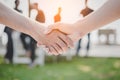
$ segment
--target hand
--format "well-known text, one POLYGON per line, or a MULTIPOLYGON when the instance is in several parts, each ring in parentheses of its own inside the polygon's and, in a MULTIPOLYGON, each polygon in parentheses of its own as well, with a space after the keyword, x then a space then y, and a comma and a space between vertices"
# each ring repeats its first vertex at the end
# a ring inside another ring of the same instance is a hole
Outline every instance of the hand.
POLYGON ((43 44, 39 43, 41 45, 46 45, 46 48, 48 48, 50 53, 55 54, 53 55, 58 55, 58 54, 63 52, 69 49, 69 47, 73 47, 73 43, 71 39, 65 35, 60 32, 56 30, 53 30, 52 33, 49 34, 44 36, 42 43, 43 44))
POLYGON ((68 35, 73 34, 76 30, 73 24, 59 23, 59 22, 48 26, 47 31, 46 29, 45 33, 48 34, 53 30, 55 29, 59 30, 64 33, 68 35))
POLYGON ((55 55, 57 55, 62 52, 67 50, 68 49, 70 48, 68 47, 73 47, 73 43, 71 39, 67 36, 59 31, 55 30, 54 30, 50 33, 46 35, 43 33, 45 29, 45 27, 41 25, 40 26, 37 22, 36 25, 34 22, 34 26, 36 27, 33 27, 31 32, 33 32, 31 34, 34 39, 36 39, 37 43, 40 45, 45 45, 49 50, 49 52, 55 55))
POLYGON ((75 42, 79 40, 79 39, 84 35, 76 30, 78 30, 74 24, 58 23, 55 23, 55 24, 48 26, 48 29, 44 32, 47 34, 51 33, 52 30, 58 30, 68 35, 69 37, 69 39, 70 37, 72 41, 75 42))
POLYGON ((53 52, 54 54, 58 53, 67 49, 73 45, 72 41, 65 35, 57 31, 54 31, 54 33, 52 33, 49 35, 45 35, 44 33, 45 27, 43 25, 36 21, 30 19, 20 14, 19 14, 5 6, 0 1, 0 22, 5 25, 9 26, 11 28, 24 33, 30 35, 31 35, 31 37, 35 39, 39 44, 47 46, 49 48, 50 52, 53 52), (8 13, 11 13, 9 16, 8 13))

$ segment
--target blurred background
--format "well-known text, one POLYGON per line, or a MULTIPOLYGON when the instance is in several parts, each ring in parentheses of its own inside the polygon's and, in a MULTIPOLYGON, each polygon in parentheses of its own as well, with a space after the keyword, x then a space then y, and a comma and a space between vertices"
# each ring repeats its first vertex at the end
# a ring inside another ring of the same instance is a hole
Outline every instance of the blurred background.
MULTIPOLYGON (((5 29, 1 36, 0 37, 0 80, 54 80, 120 80, 120 20, 118 20, 105 26, 102 28, 94 31, 90 33, 77 42, 75 43, 75 47, 72 49, 70 49, 63 54, 57 56, 51 55, 47 53, 41 48, 36 47, 36 45, 33 39, 29 36, 8 28, 4 25, 0 24, 0 28, 3 28, 1 30, 5 29)), ((13 9, 27 17, 30 17, 30 19, 36 20, 47 26, 47 25, 52 24, 56 22, 62 22, 73 23, 80 19, 82 20, 84 17, 100 8, 107 0, 0 0, 2 2, 6 5, 12 9, 13 9), (36 17, 40 18, 42 19, 36 19, 38 18, 36 17), (32 7, 31 9, 29 8, 32 7)))

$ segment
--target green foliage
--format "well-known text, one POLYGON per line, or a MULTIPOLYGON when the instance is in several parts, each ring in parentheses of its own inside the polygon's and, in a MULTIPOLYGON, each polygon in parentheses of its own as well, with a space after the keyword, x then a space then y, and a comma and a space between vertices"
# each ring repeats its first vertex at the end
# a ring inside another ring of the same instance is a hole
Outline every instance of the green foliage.
POLYGON ((13 64, 15 65, 5 64, 3 62, 1 58, 0 61, 0 80, 120 80, 120 60, 118 57, 117 59, 113 58, 75 58, 71 61, 60 61, 57 63, 50 63, 50 62, 45 64, 45 66, 38 66, 34 68, 30 69, 27 65, 13 64))

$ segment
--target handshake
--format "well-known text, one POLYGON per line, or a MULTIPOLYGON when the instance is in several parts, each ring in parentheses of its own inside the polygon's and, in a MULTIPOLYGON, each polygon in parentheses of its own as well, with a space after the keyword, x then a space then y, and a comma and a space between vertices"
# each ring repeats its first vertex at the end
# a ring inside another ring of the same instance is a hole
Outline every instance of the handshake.
POLYGON ((39 36, 35 36, 37 35, 35 34, 32 36, 35 40, 36 38, 37 44, 37 46, 39 46, 43 47, 46 51, 47 52, 51 54, 57 55, 62 53, 63 52, 67 51, 68 49, 73 47, 74 46, 74 42, 75 42, 81 38, 83 36, 81 32, 80 34, 77 28, 74 24, 59 23, 55 23, 55 24, 50 25, 46 28, 43 26, 42 28, 41 26, 37 27, 35 25, 34 31, 38 31, 37 32, 39 36))
POLYGON ((78 40, 82 37, 83 33, 78 33, 82 31, 78 31, 79 26, 78 26, 75 24, 58 23, 56 23, 52 25, 51 25, 47 28, 40 23, 36 21, 34 21, 12 10, 6 6, 1 2, 0 3, 0 23, 4 24, 5 25, 10 27, 11 28, 29 35, 37 41, 37 45, 39 45, 43 46, 43 44, 46 50, 47 51, 52 54, 57 55, 67 50, 72 47, 73 47, 73 43, 77 40, 78 40), (7 13, 11 13, 10 15, 7 13))
POLYGON ((90 15, 86 17, 82 20, 79 20, 73 24, 60 23, 56 23, 52 25, 49 25, 48 28, 45 27, 39 23, 35 21, 33 21, 27 18, 22 15, 17 13, 14 11, 10 9, 6 6, 0 2, 0 23, 1 23, 10 27, 11 28, 16 30, 27 34, 34 38, 37 42, 38 45, 44 45, 44 46, 46 50, 47 51, 52 54, 57 55, 67 50, 72 47, 73 47, 73 43, 80 39, 82 37, 86 34, 105 25, 110 23, 120 18, 120 0, 110 0, 106 2, 101 8, 90 15), (8 14, 9 13, 11 14, 8 14))

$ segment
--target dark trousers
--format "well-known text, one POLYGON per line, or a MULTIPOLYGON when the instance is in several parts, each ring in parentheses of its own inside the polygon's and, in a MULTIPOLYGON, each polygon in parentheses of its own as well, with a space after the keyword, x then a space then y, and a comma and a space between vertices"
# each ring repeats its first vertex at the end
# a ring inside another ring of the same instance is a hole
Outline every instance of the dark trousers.
POLYGON ((13 60, 13 52, 14 50, 13 45, 12 32, 13 30, 7 27, 6 27, 4 31, 5 32, 7 33, 8 37, 8 41, 7 45, 6 50, 5 58, 9 59, 10 62, 14 61, 13 60))
MULTIPOLYGON (((86 46, 87 52, 90 48, 90 33, 88 33, 87 37, 88 35, 88 39, 87 48, 86 46)), ((81 40, 83 39, 80 39, 78 43, 77 51, 76 55, 78 55, 79 51, 81 48, 81 40)))
POLYGON ((35 59, 35 53, 36 45, 36 41, 31 37, 23 33, 21 33, 20 38, 22 42, 23 46, 26 51, 30 51, 31 53, 30 58, 33 63, 35 59), (27 42, 27 40, 25 39, 29 38, 29 42, 27 42))

